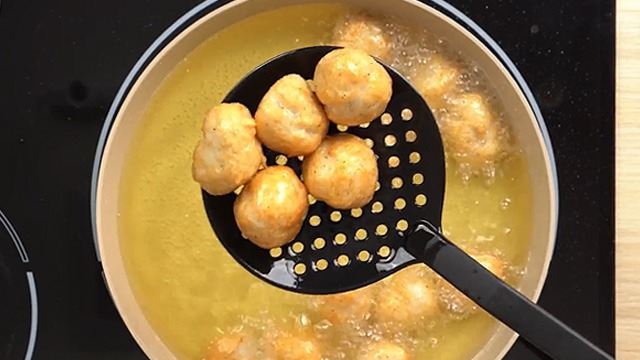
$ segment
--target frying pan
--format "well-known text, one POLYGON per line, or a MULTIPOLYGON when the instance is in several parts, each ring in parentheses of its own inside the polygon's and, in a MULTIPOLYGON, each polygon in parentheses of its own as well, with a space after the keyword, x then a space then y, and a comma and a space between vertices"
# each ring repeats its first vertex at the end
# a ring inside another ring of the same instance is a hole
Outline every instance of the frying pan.
MULTIPOLYGON (((310 0, 254 0, 222 1, 209 0, 197 6, 174 23, 149 48, 134 67, 119 91, 109 112, 97 151, 94 172, 92 206, 97 246, 110 292, 121 315, 135 339, 151 359, 177 359, 158 336, 147 320, 134 295, 125 270, 118 230, 118 210, 121 191, 120 184, 123 169, 142 114, 154 93, 174 67, 188 54, 210 37, 226 27, 253 15, 285 6, 314 2, 310 0)), ((428 24, 436 32, 447 38, 451 44, 484 70, 506 107, 509 118, 520 120, 512 124, 513 131, 527 155, 534 195, 532 207, 531 227, 535 229, 527 269, 517 290, 531 300, 537 301, 542 290, 553 251, 557 226, 558 202, 556 171, 549 139, 540 112, 530 91, 512 63, 488 36, 465 16, 446 3, 434 0, 428 4, 412 0, 345 0, 340 2, 377 12, 382 12, 399 17, 413 24, 428 24)), ((516 339, 516 335, 504 326, 499 326, 494 335, 475 358, 491 360, 502 358, 516 339)))

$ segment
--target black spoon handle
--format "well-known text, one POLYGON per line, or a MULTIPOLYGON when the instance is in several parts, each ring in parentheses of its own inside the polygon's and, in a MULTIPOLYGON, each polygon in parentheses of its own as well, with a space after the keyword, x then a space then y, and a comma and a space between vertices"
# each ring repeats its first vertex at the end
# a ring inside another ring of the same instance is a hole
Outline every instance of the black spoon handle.
POLYGON ((597 360, 613 358, 587 340, 498 278, 471 257, 450 242, 433 226, 426 221, 418 224, 408 236, 406 246, 408 251, 416 258, 430 267, 489 313, 509 327, 534 346, 556 360, 597 360))

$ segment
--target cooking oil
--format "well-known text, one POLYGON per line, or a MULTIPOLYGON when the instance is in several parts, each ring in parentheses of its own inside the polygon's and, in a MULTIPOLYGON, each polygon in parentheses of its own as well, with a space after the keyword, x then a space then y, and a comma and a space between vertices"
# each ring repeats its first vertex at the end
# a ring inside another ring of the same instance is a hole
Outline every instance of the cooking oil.
MULTIPOLYGON (((365 315, 365 321, 339 326, 317 316, 309 305, 316 297, 290 293, 265 284, 247 272, 230 257, 215 237, 203 208, 199 186, 191 178, 191 154, 200 136, 200 128, 206 112, 221 101, 227 92, 251 69, 275 55, 297 48, 332 43, 333 26, 353 10, 336 4, 315 4, 283 8, 248 18, 216 34, 192 52, 167 76, 143 114, 125 165, 121 186, 119 235, 127 273, 136 297, 147 319, 163 341, 181 359, 203 359, 211 343, 225 334, 249 330, 259 339, 285 331, 305 329, 312 332, 321 349, 323 359, 355 359, 360 349, 384 340, 403 346, 414 358, 469 359, 486 343, 496 326, 496 321, 481 311, 462 320, 447 316, 446 305, 441 315, 413 326, 395 328, 375 322, 376 299, 370 298, 371 311, 365 315)), ((485 252, 497 251, 508 265, 509 282, 516 284, 526 264, 530 240, 531 188, 526 157, 517 151, 517 141, 510 158, 493 163, 489 171, 468 171, 451 156, 447 157, 447 183, 443 219, 444 233, 457 244, 485 252)), ((418 81, 421 73, 435 56, 442 56, 461 71, 447 97, 466 91, 478 92, 495 102, 498 116, 502 116, 489 81, 478 68, 441 36, 424 28, 407 26, 400 21, 375 15, 392 40, 392 65, 413 81, 418 81)), ((429 174, 427 168, 422 174, 410 174, 402 180, 404 184, 423 180, 429 174)), ((448 111, 445 100, 438 110, 448 111)), ((389 229, 401 225, 385 224, 389 229)))

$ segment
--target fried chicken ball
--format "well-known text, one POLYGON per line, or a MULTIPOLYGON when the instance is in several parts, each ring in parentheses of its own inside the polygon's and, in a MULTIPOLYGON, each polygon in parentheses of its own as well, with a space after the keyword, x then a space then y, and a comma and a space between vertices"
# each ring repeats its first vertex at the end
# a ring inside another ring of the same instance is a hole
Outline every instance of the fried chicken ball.
POLYGON ((377 343, 373 344, 366 348, 364 352, 357 357, 358 360, 406 360, 410 359, 408 352, 400 346, 390 342, 384 341, 377 343))
POLYGON ((257 173, 245 186, 240 194, 236 199, 234 205, 234 213, 237 224, 244 236, 259 247, 269 249, 281 246, 293 240, 301 229, 308 210, 307 192, 304 185, 298 178, 292 169, 286 166, 271 166, 257 173))
POLYGON ((435 110, 444 106, 446 101, 445 97, 447 93, 452 91, 455 87, 458 79, 460 75, 460 71, 454 63, 441 55, 435 54, 418 70, 418 74, 414 81, 416 88, 425 99, 431 108, 435 110))
POLYGON ((437 287, 433 279, 429 278, 423 269, 423 265, 415 265, 408 268, 401 270, 383 281, 377 297, 377 301, 374 311, 376 320, 384 324, 389 329, 395 330, 406 329, 424 325, 424 319, 437 316, 440 312, 438 301, 437 287))
POLYGON ((317 341, 305 332, 297 332, 295 333, 275 330, 268 334, 259 337, 256 332, 245 329, 240 331, 232 332, 222 335, 213 341, 210 347, 206 360, 253 360, 259 358, 278 360, 321 360, 321 353, 317 341))
POLYGON ((338 46, 357 49, 362 51, 383 61, 390 61, 391 40, 385 31, 383 22, 364 13, 359 12, 357 13, 349 13, 344 18, 337 22, 333 30, 333 39, 332 43, 338 46))
POLYGON ((440 119, 440 123, 443 135, 443 141, 455 159, 460 163, 467 164, 473 169, 481 169, 485 164, 498 162, 506 153, 506 141, 507 131, 504 125, 486 99, 482 95, 475 93, 466 93, 451 99, 451 110, 440 119))
POLYGON ((283 332, 279 332, 273 341, 274 359, 281 360, 321 360, 322 355, 317 341, 307 334, 302 332, 295 333, 283 332))
POLYGON ((311 308, 315 315, 320 320, 328 320, 333 326, 342 327, 348 326, 357 327, 361 327, 370 317, 374 298, 373 288, 370 286, 348 292, 336 294, 320 296, 312 300, 311 304, 311 308))
POLYGON ((316 88, 316 94, 323 105, 329 119, 338 125, 355 126, 370 122, 382 114, 386 108, 392 96, 392 79, 383 66, 378 63, 370 56, 361 50, 344 48, 332 51, 323 57, 316 66, 314 77, 314 81, 316 88))
POLYGON ((256 136, 256 125, 248 109, 243 105, 236 103, 224 103, 215 107, 208 113, 202 126, 203 137, 198 143, 193 154, 192 173, 193 179, 200 184, 203 189, 212 195, 226 195, 245 183, 254 175, 265 161, 261 145, 256 136))
POLYGON ((250 334, 242 332, 243 333, 237 332, 223 335, 213 341, 210 347, 206 360, 252 360, 259 353, 260 347, 257 339, 250 334))
POLYGON ((374 196, 378 174, 378 168, 375 155, 362 139, 350 134, 339 134, 325 138, 317 150, 303 160, 302 169, 304 182, 310 194, 317 199, 325 202, 336 209, 349 209, 361 207, 370 202, 374 196))
MULTIPOLYGON (((466 318, 478 312, 479 307, 469 298, 445 280, 441 278, 439 281, 440 292, 439 290, 439 299, 440 305, 456 318, 466 318)), ((500 257, 490 254, 479 254, 468 252, 471 256, 488 270, 504 281, 507 276, 505 263, 500 257)))
POLYGON ((289 74, 280 79, 270 88, 261 101, 255 114, 255 119, 257 127, 257 137, 264 145, 273 150, 291 157, 309 154, 317 148, 327 133, 329 126, 329 121, 326 116, 323 108, 306 81, 298 74, 289 74))

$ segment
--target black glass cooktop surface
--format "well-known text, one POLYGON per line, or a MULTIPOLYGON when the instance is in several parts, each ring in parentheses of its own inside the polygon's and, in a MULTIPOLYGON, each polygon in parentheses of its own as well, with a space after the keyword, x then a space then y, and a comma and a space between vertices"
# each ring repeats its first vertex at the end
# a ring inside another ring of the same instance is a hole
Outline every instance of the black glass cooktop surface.
MULTIPOLYGON (((162 31, 184 13, 197 4, 199 0, 175 1, 102 1, 94 2, 1 0, 0 7, 0 359, 141 359, 145 357, 123 324, 108 295, 94 250, 90 208, 91 176, 97 141, 110 104, 133 64, 162 31)), ((510 57, 530 87, 545 118, 555 152, 560 186, 560 216, 556 250, 539 304, 612 354, 614 347, 613 252, 614 106, 614 5, 612 0, 523 1, 453 0, 449 2, 480 25, 510 57)), ((519 340, 507 356, 509 360, 545 359, 519 340)))

